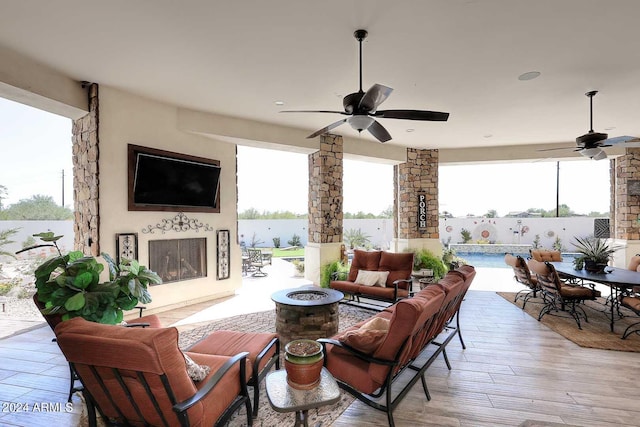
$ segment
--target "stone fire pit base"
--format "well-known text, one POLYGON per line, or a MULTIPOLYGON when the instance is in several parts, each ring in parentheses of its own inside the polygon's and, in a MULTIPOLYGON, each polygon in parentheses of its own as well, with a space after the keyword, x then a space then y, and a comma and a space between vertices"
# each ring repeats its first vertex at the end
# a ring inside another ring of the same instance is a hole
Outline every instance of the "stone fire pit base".
POLYGON ((340 291, 310 286, 283 290, 273 294, 272 299, 276 304, 276 329, 282 346, 295 339, 314 339, 330 337, 338 332, 339 320, 339 302, 344 296, 340 291))

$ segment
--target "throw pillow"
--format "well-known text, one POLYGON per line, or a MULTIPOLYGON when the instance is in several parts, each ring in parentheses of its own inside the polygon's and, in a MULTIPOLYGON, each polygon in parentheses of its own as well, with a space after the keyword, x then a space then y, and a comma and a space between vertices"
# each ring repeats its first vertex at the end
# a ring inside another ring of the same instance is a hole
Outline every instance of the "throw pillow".
POLYGON ((385 287, 387 278, 390 272, 386 271, 377 271, 359 270, 356 279, 354 283, 359 284, 366 286, 378 286, 385 287))
POLYGON ((374 354, 388 334, 390 320, 376 317, 363 324, 360 328, 346 332, 339 337, 339 341, 340 341, 368 355, 374 354))
POLYGON ((194 381, 202 381, 209 373, 211 368, 209 366, 197 364, 194 360, 190 358, 187 354, 183 353, 185 360, 187 371, 190 378, 194 381))

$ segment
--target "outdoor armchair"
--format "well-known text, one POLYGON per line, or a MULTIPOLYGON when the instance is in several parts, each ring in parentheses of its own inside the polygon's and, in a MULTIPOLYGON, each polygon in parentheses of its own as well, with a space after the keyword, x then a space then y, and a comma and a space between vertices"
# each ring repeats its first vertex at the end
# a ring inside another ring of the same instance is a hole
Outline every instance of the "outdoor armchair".
POLYGON ((90 426, 96 426, 96 408, 107 423, 122 425, 187 426, 218 426, 225 425, 233 413, 244 405, 247 416, 247 425, 252 426, 251 407, 245 379, 246 352, 231 357, 191 352, 183 353, 178 346, 178 332, 176 328, 127 328, 90 322, 78 317, 58 324, 55 330, 59 347, 84 385, 83 393, 87 404, 90 426), (193 379, 187 367, 190 358, 199 369, 208 368, 200 378, 193 379))
POLYGON ((522 256, 514 256, 507 253, 505 256, 505 263, 511 267, 512 267, 514 274, 514 279, 519 283, 527 287, 517 292, 514 300, 514 304, 519 299, 523 299, 523 304, 522 308, 524 311, 527 301, 531 298, 536 298, 539 290, 540 290, 536 276, 532 275, 526 262, 522 256))
POLYGON ((538 320, 541 320, 543 316, 551 312, 566 311, 576 322, 579 329, 582 329, 580 319, 581 318, 588 322, 586 313, 580 304, 587 300, 594 300, 600 296, 600 292, 594 289, 592 283, 589 287, 575 284, 569 284, 561 280, 554 266, 548 262, 542 262, 531 259, 528 263, 530 270, 535 273, 543 296, 544 305, 539 313, 538 320))

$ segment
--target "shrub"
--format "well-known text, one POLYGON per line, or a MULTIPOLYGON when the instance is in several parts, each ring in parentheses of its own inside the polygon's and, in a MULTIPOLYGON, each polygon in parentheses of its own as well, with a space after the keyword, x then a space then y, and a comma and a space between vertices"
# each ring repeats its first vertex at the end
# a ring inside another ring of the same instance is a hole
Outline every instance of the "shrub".
POLYGON ((288 241, 289 246, 301 246, 301 243, 300 236, 294 233, 291 240, 288 241))
POLYGON ((324 288, 328 288, 332 277, 333 273, 348 273, 349 269, 348 266, 344 265, 339 261, 333 261, 333 262, 326 264, 321 268, 320 285, 324 288))
POLYGON ((434 278, 437 281, 445 275, 447 271, 447 267, 443 261, 443 260, 434 255, 431 251, 425 249, 421 249, 414 252, 414 270, 429 269, 433 270, 434 278))
POLYGON ((463 228, 461 231, 461 235, 463 240, 463 243, 467 243, 471 241, 472 239, 471 232, 468 230, 463 228))
POLYGON ((280 238, 278 237, 274 237, 273 239, 272 237, 273 243, 275 248, 279 248, 280 246, 280 238))

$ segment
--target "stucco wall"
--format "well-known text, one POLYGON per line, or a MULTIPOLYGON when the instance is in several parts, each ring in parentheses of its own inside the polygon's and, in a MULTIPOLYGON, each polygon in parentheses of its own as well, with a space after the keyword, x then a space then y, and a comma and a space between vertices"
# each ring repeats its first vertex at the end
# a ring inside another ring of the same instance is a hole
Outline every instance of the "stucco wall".
POLYGON ((222 142, 177 130, 177 108, 139 97, 105 86, 100 86, 100 122, 99 129, 100 151, 99 165, 100 175, 100 234, 101 250, 111 254, 116 254, 116 233, 138 233, 138 259, 147 266, 149 241, 153 239, 181 239, 193 237, 207 237, 207 277, 155 286, 151 289, 153 302, 147 306, 152 310, 159 307, 189 303, 230 295, 241 285, 241 260, 239 247, 236 241, 236 153, 235 145, 222 142), (194 230, 179 232, 174 231, 143 233, 143 229, 174 217, 179 212, 127 211, 127 147, 128 143, 219 160, 221 167, 220 190, 220 213, 186 213, 187 217, 194 218, 211 227, 214 231, 194 230), (216 281, 216 233, 217 229, 229 229, 231 237, 231 278, 224 280, 216 281))

